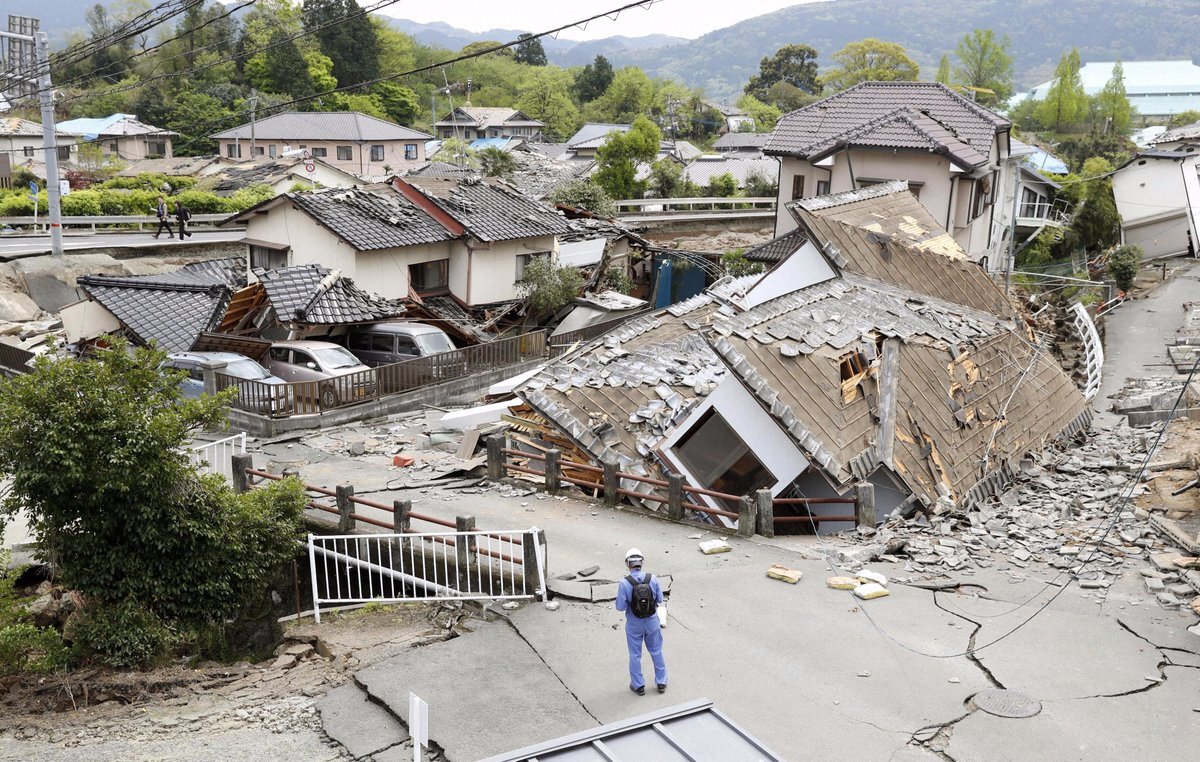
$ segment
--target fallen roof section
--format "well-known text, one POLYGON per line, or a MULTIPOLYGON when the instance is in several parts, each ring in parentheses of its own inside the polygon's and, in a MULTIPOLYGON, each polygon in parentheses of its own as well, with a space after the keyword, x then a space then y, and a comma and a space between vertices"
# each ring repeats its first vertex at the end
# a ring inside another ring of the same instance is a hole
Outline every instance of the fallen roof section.
POLYGON ((285 323, 301 323, 311 325, 342 325, 380 321, 402 316, 406 310, 402 301, 382 298, 361 289, 350 279, 317 264, 309 264, 269 270, 256 269, 255 273, 266 292, 279 320, 285 323))
POLYGON ((592 728, 575 734, 487 758, 482 762, 567 762, 588 762, 632 762, 651 759, 661 762, 718 759, 724 762, 782 762, 783 758, 777 755, 719 710, 707 699, 698 699, 680 705, 592 728))

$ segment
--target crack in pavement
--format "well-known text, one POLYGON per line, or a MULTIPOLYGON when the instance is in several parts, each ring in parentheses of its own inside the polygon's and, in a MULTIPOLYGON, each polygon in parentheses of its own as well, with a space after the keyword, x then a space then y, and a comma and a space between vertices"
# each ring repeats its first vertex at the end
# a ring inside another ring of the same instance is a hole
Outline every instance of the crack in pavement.
POLYGON ((1116 624, 1136 638, 1148 644, 1158 651, 1161 659, 1156 665, 1159 673, 1158 679, 1152 681, 1148 680, 1148 684, 1138 688, 1111 694, 1098 694, 1052 700, 1043 703, 1053 703, 1057 701, 1070 701, 1101 698, 1113 698, 1124 697, 1148 692, 1165 684, 1168 679, 1167 669, 1172 667, 1189 669, 1200 669, 1200 667, 1191 665, 1175 664, 1165 652, 1167 649, 1184 653, 1194 653, 1185 649, 1160 646, 1139 633, 1123 621, 1115 618, 1116 624))
POLYGON ((974 626, 969 638, 966 658, 981 670, 987 680, 996 688, 1004 690, 1006 688, 991 671, 980 660, 974 653, 976 639, 982 627, 981 623, 955 611, 943 607, 937 598, 937 591, 933 591, 933 601, 935 606, 943 611, 970 623, 974 626))
POLYGON ((586 713, 596 721, 597 725, 603 724, 590 710, 566 683, 540 653, 524 635, 516 624, 507 616, 500 616, 512 629, 542 662, 550 672, 586 713))

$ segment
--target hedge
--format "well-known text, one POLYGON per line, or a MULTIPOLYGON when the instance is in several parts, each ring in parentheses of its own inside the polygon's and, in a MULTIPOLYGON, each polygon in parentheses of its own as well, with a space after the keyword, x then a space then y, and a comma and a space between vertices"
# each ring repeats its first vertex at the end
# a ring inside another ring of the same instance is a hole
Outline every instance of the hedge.
MULTIPOLYGON (((143 188, 133 189, 104 187, 102 183, 86 190, 74 191, 62 198, 62 215, 67 216, 145 216, 154 214, 160 192, 143 188)), ((173 196, 165 197, 171 211, 179 201, 194 214, 233 214, 273 197, 274 193, 268 185, 254 185, 237 191, 230 197, 219 196, 208 191, 184 190, 173 196)), ((32 216, 34 212, 33 204, 26 192, 19 190, 0 191, 0 217, 15 217, 32 216)), ((43 189, 38 196, 38 215, 48 214, 47 194, 43 189)))

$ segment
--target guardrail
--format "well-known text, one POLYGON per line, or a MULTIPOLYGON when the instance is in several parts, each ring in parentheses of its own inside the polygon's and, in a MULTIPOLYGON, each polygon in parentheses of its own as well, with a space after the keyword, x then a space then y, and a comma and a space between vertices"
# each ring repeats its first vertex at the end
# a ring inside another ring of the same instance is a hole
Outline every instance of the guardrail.
POLYGON ((629 199, 615 201, 618 216, 670 216, 675 215, 728 214, 735 211, 752 212, 763 214, 773 213, 776 207, 776 197, 695 197, 697 198, 629 199))
POLYGON ((756 533, 773 538, 778 524, 807 524, 815 529, 818 524, 846 522, 874 528, 876 521, 874 485, 865 482, 855 485, 853 497, 773 498, 769 490, 759 490, 752 495, 735 495, 687 485, 680 474, 668 474, 665 480, 617 471, 616 464, 606 463, 600 466, 562 459, 560 450, 551 448, 541 453, 509 448, 505 436, 487 437, 487 475, 491 481, 503 481, 512 472, 542 477, 544 490, 549 494, 558 495, 564 482, 592 490, 598 496, 602 493, 606 504, 616 506, 623 497, 666 505, 668 519, 684 523, 686 510, 712 517, 720 517, 736 521, 736 535, 748 537, 756 533), (832 504, 853 506, 853 514, 817 515, 809 510, 805 515, 775 516, 776 508, 808 507, 832 504), (666 496, 626 488, 624 482, 632 482, 666 490, 666 496), (701 503, 700 495, 727 504, 737 504, 737 512, 701 503), (542 465, 541 470, 511 462, 509 455, 542 465))
MULTIPOLYGON (((89 227, 93 233, 100 232, 100 228, 114 228, 122 230, 133 228, 140 231, 146 225, 154 227, 158 226, 158 218, 153 215, 118 215, 96 216, 75 215, 61 217, 63 228, 74 227, 89 227)), ((31 228, 35 232, 48 232, 48 218, 40 213, 36 218, 32 216, 12 216, 0 217, 0 226, 31 228)), ((231 214, 193 214, 188 223, 189 229, 198 224, 208 228, 212 224, 229 218, 231 214)), ((229 230, 245 228, 243 226, 230 226, 229 230)), ((172 229, 178 225, 172 217, 172 229)))
POLYGON ((217 391, 233 387, 239 390, 232 406, 245 411, 274 418, 316 414, 339 408, 371 401, 430 385, 544 357, 546 353, 546 331, 537 331, 464 348, 413 359, 325 380, 274 384, 237 378, 216 372, 217 391))

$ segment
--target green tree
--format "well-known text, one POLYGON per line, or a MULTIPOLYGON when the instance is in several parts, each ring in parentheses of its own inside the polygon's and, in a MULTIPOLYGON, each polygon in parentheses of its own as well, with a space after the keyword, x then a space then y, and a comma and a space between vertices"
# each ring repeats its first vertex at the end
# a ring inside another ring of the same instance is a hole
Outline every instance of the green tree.
POLYGON ((824 74, 822 80, 826 87, 843 90, 865 81, 916 81, 919 74, 919 66, 909 56, 901 45, 872 38, 849 43, 831 57, 836 66, 824 74))
POLYGON ((392 82, 382 82, 371 86, 371 94, 378 98, 382 109, 386 117, 399 124, 407 126, 412 126, 421 112, 421 104, 415 91, 408 87, 392 82))
POLYGON ((704 195, 712 197, 733 197, 737 195, 738 191, 738 186, 736 178, 729 172, 724 173, 711 177, 707 186, 705 186, 704 195))
POLYGON ((579 112, 569 95, 572 82, 570 75, 564 70, 553 67, 540 67, 532 70, 521 86, 521 96, 515 106, 525 114, 546 124, 545 132, 552 138, 564 139, 570 136, 578 127, 580 119, 579 112))
POLYGON ((246 61, 244 71, 247 84, 265 92, 291 96, 297 98, 310 96, 316 92, 308 62, 296 44, 283 29, 279 28, 270 35, 268 44, 276 46, 255 54, 246 61))
POLYGON ((594 121, 616 123, 631 123, 637 117, 649 113, 654 100, 655 90, 653 84, 644 71, 636 67, 625 67, 616 72, 610 85, 600 97, 588 105, 585 111, 588 121, 594 121))
POLYGON ((1108 254, 1107 267, 1108 273, 1120 290, 1127 292, 1133 288, 1135 281, 1144 253, 1141 247, 1136 245, 1122 245, 1108 254))
POLYGON ((583 209, 603 218, 612 218, 616 216, 617 212, 614 201, 603 188, 590 178, 581 178, 561 185, 554 190, 547 199, 552 203, 564 205, 583 209))
POLYGON ((767 92, 768 103, 785 113, 801 108, 817 101, 821 97, 806 92, 788 82, 780 81, 771 86, 767 92))
POLYGON ((652 162, 657 155, 661 140, 661 132, 648 118, 639 116, 635 119, 629 132, 612 132, 597 150, 597 169, 593 178, 611 197, 623 199, 641 197, 645 182, 635 180, 638 164, 652 162))
POLYGON ((763 273, 765 269, 764 263, 750 261, 745 256, 743 249, 737 249, 725 253, 721 257, 721 265, 727 275, 734 277, 742 277, 748 275, 763 273))
POLYGON ((744 185, 744 192, 747 197, 775 197, 778 192, 778 179, 776 175, 767 175, 757 170, 752 170, 747 173, 744 185))
POLYGON ((38 554, 55 565, 63 581, 101 606, 128 604, 144 607, 160 620, 186 627, 204 627, 233 618, 248 603, 261 601, 279 566, 295 555, 301 535, 304 492, 295 481, 244 496, 234 495, 220 475, 199 476, 183 451, 194 428, 220 423, 230 393, 193 400, 180 397, 181 373, 160 371, 166 353, 142 347, 131 351, 124 340, 112 337, 93 362, 45 355, 36 361, 32 372, 0 385, 0 472, 12 485, 0 506, 0 520, 23 510, 35 538, 38 554))
POLYGON ((1188 110, 1175 115, 1168 121, 1168 127, 1172 128, 1176 127, 1185 126, 1200 122, 1200 111, 1194 110, 1188 110))
POLYGON ((1104 250, 1116 244, 1120 236, 1120 218, 1116 208, 1109 175, 1113 170, 1113 164, 1103 157, 1095 157, 1085 160, 1079 176, 1069 175, 1064 182, 1064 192, 1073 205, 1071 222, 1057 249, 1063 255, 1077 249, 1093 252, 1104 250))
POLYGON ((747 113, 754 121, 754 130, 761 132, 771 132, 782 115, 779 108, 761 101, 749 94, 744 94, 737 102, 738 107, 747 113))
POLYGON ((961 39, 955 51, 957 63, 954 69, 954 76, 959 84, 976 90, 976 101, 991 108, 1005 104, 1013 94, 1013 58, 1011 54, 1011 42, 1007 35, 997 38, 992 29, 975 29, 961 39))
POLYGON ((1078 51, 1074 48, 1069 52, 1064 54, 1056 68, 1053 83, 1036 111, 1036 116, 1043 125, 1060 132, 1064 126, 1079 122, 1086 115, 1087 105, 1087 97, 1083 88, 1080 76, 1081 65, 1078 51))
POLYGON ((514 47, 514 58, 516 62, 534 66, 546 66, 548 62, 547 57, 540 39, 528 33, 523 33, 518 36, 519 43, 514 47))
POLYGON ((482 174, 489 177, 503 177, 512 173, 516 168, 516 162, 510 153, 495 147, 488 147, 480 150, 477 154, 482 174))
POLYGON ((768 92, 771 86, 779 82, 786 82, 811 95, 819 95, 823 89, 818 76, 817 60, 818 54, 814 48, 801 44, 791 44, 781 48, 772 56, 761 59, 758 74, 752 76, 744 89, 745 93, 765 102, 769 102, 768 92))
POLYGON ((585 284, 583 276, 577 267, 561 267, 548 257, 538 257, 529 262, 524 269, 521 287, 523 294, 529 301, 531 312, 536 315, 556 310, 564 306, 579 295, 585 284))
POLYGON ((935 77, 935 81, 944 84, 948 85, 952 84, 951 75, 951 69, 949 55, 944 53, 940 58, 937 72, 935 77))
POLYGON ((1119 60, 1114 64, 1112 75, 1095 99, 1099 118, 1104 121, 1103 132, 1111 131, 1118 134, 1124 134, 1128 131, 1133 113, 1133 108, 1128 99, 1124 82, 1123 67, 1119 60))
POLYGON ((678 198, 684 187, 683 168, 677 161, 670 157, 665 157, 654 162, 651 166, 648 187, 656 198, 678 198))
POLYGON ((587 103, 601 96, 611 83, 614 77, 614 73, 611 63, 602 55, 597 55, 593 62, 584 66, 577 75, 574 82, 574 93, 579 103, 587 103))
POLYGON ((217 143, 207 137, 212 131, 214 125, 226 123, 232 117, 232 112, 226 108, 215 98, 207 94, 188 90, 184 90, 175 94, 170 109, 170 119, 157 123, 181 134, 181 139, 176 141, 177 155, 202 155, 216 153, 217 143))
POLYGON ((355 0, 303 0, 304 15, 303 20, 305 30, 316 37, 322 53, 332 60, 332 75, 339 83, 350 84, 373 80, 379 76, 379 47, 375 28, 368 14, 362 12, 355 0))

